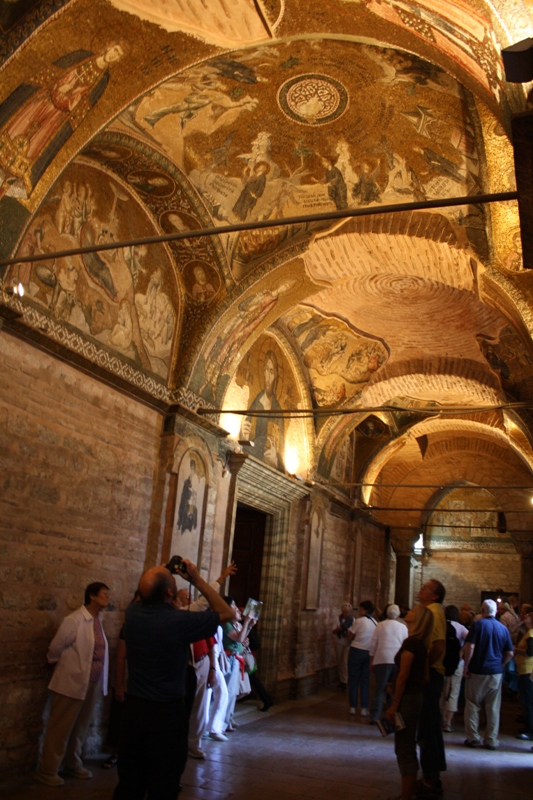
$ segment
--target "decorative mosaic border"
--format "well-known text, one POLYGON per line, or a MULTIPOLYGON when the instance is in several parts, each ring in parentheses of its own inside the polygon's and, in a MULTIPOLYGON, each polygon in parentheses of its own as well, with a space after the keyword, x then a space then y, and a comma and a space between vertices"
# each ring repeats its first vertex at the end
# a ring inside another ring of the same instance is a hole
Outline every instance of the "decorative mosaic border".
POLYGON ((17 299, 11 299, 6 305, 21 314, 20 323, 43 334, 62 348, 75 353, 109 374, 111 381, 113 375, 125 381, 134 387, 169 405, 179 404, 194 412, 200 406, 214 407, 189 389, 183 388, 171 389, 158 379, 143 372, 97 344, 84 338, 81 334, 62 325, 37 309, 17 299))
POLYGON ((64 8, 76 0, 46 0, 43 2, 37 3, 35 7, 27 12, 12 28, 4 32, 0 28, 0 65, 5 64, 12 55, 43 25, 61 12, 64 8))

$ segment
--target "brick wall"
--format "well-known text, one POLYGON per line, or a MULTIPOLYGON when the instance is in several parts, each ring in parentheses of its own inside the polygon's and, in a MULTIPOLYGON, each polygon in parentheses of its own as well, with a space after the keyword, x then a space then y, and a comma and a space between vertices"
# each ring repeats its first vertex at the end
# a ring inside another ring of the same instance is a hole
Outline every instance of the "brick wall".
MULTIPOLYGON (((158 451, 161 419, 156 413, 63 363, 9 335, 0 332, 0 600, 1 647, 0 652, 0 774, 30 770, 35 766, 47 685, 51 672, 45 661, 46 649, 62 618, 83 603, 83 588, 93 580, 103 580, 112 588, 112 607, 105 615, 104 626, 112 645, 124 617, 122 613, 143 569, 155 459, 158 451)), ((89 748, 98 745, 99 715, 87 743, 89 748)))
MULTIPOLYGON (((520 579, 520 556, 512 554, 494 554, 463 552, 434 552, 429 564, 416 570, 415 598, 421 583, 433 578, 440 580, 446 588, 446 604, 454 604, 460 608, 463 603, 469 603, 477 610, 480 605, 481 590, 495 590, 500 589, 518 591, 520 579)), ((524 602, 530 600, 524 597, 524 602)))
POLYGON ((321 568, 319 609, 307 611, 304 607, 307 557, 305 500, 301 503, 300 514, 293 514, 294 522, 290 534, 287 568, 287 585, 292 591, 285 597, 277 692, 278 699, 311 694, 323 685, 337 680, 332 629, 336 625, 342 602, 351 601, 354 594, 360 599, 369 598, 375 601, 379 579, 382 584, 382 593, 388 591, 388 548, 383 530, 369 523, 356 522, 326 513, 321 568), (360 586, 354 586, 355 540, 360 528, 364 538, 362 557, 360 586))

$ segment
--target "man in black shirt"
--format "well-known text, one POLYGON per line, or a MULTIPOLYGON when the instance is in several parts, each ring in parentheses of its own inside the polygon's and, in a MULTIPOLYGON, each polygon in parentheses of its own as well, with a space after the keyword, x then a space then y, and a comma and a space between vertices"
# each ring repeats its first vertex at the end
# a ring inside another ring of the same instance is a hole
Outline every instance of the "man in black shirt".
POLYGON ((144 800, 146 792, 148 800, 176 800, 179 789, 179 781, 187 760, 188 717, 185 705, 185 677, 191 642, 214 635, 219 624, 234 620, 234 613, 217 592, 201 578, 195 565, 184 559, 189 580, 207 598, 212 610, 191 614, 173 607, 177 592, 176 580, 165 567, 155 567, 144 573, 139 584, 140 602, 130 605, 126 612, 125 635, 128 669, 128 684, 122 736, 119 746, 118 771, 119 781, 114 794, 114 800, 144 800))

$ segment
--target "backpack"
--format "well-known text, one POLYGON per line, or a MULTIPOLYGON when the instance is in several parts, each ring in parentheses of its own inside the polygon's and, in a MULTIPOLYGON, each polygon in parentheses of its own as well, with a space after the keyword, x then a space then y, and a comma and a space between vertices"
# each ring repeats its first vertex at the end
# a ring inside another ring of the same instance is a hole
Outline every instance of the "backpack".
POLYGON ((446 650, 443 662, 446 677, 452 676, 455 672, 458 666, 460 659, 461 644, 457 636, 455 628, 451 622, 447 619, 446 624, 446 650))

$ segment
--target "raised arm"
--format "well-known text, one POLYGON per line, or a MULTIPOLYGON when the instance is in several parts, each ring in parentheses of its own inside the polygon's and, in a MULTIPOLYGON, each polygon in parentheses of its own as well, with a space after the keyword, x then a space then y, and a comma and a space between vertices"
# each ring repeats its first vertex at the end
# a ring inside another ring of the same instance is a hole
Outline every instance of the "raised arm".
POLYGON ((222 623, 234 620, 235 616, 234 612, 226 603, 216 590, 211 587, 200 575, 196 566, 189 559, 182 559, 187 571, 187 575, 191 583, 204 595, 213 611, 219 613, 221 622, 222 623))

